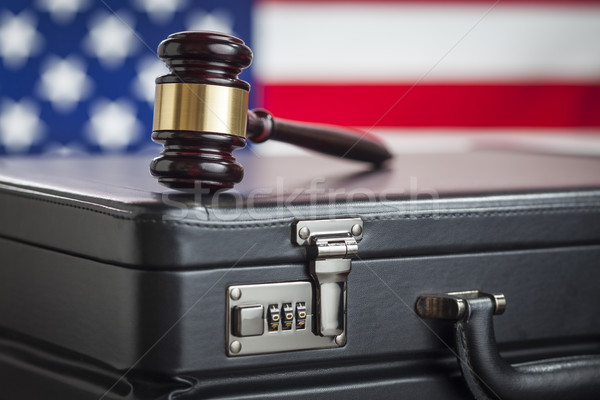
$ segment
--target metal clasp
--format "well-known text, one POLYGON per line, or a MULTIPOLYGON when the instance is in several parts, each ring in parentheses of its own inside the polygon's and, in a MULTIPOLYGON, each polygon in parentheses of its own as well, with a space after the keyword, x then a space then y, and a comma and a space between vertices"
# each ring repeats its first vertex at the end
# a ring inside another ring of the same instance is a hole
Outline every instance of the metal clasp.
POLYGON ((504 313, 506 306, 506 300, 504 294, 492 294, 477 290, 470 290, 468 291, 453 292, 442 294, 423 295, 418 297, 415 305, 415 309, 418 315, 424 318, 442 319, 451 320, 458 320, 464 317, 467 309, 466 300, 475 298, 486 297, 490 298, 494 305, 494 314, 497 315, 504 313))
POLYGON ((358 254, 358 243, 363 237, 363 221, 359 218, 345 218, 343 219, 313 220, 302 220, 294 223, 292 229, 292 242, 302 246, 307 246, 307 252, 309 259, 309 270, 316 286, 316 315, 316 333, 322 336, 336 336, 336 342, 345 342, 346 310, 346 287, 347 277, 351 270, 351 258, 358 254))

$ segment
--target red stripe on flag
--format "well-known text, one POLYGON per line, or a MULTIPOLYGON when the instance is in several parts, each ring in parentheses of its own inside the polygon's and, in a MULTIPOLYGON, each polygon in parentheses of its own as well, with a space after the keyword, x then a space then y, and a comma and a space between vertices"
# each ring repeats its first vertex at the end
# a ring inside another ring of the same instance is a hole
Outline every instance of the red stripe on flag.
POLYGON ((262 86, 263 106, 278 117, 351 126, 376 127, 600 127, 600 83, 585 85, 552 83, 531 85, 519 84, 480 84, 476 85, 420 84, 412 88, 407 84, 383 85, 370 85, 342 84, 330 85, 310 84, 304 85, 286 84, 266 85, 262 86))

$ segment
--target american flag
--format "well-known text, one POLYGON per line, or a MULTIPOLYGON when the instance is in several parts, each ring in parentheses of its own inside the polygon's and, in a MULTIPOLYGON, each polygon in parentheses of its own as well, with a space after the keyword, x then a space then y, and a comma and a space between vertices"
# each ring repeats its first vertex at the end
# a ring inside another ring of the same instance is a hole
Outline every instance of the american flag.
POLYGON ((81 154, 103 152, 158 152, 150 139, 154 97, 154 79, 168 70, 156 56, 157 45, 171 33, 184 30, 212 30, 225 32, 250 40, 251 3, 244 0, 235 1, 205 0, 198 2, 183 0, 135 0, 125 1, 103 0, 4 0, 0 6, 0 152, 6 154, 41 153, 66 154, 81 154))
POLYGON ((233 34, 245 40, 254 50, 254 64, 242 77, 252 83, 251 105, 267 108, 277 117, 361 127, 379 133, 410 131, 470 129, 475 132, 499 130, 551 133, 558 131, 600 133, 600 1, 478 0, 409 2, 388 0, 366 1, 201 0, 126 0, 4 0, 0 7, 0 154, 126 152, 158 152, 150 140, 155 77, 167 71, 154 53, 159 42, 173 32, 185 30, 212 30, 233 34))

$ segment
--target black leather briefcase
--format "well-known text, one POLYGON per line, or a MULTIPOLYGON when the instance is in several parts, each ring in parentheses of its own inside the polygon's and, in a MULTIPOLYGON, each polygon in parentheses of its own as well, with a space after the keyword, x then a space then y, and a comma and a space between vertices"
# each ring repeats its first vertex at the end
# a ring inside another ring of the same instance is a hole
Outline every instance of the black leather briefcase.
POLYGON ((5 159, 0 161, 0 399, 368 399, 591 399, 600 396, 600 159, 500 151, 474 151, 469 153, 399 155, 386 169, 375 171, 344 161, 319 157, 260 158, 249 153, 241 155, 247 176, 237 190, 208 197, 165 190, 148 174, 148 156, 69 159, 5 159))

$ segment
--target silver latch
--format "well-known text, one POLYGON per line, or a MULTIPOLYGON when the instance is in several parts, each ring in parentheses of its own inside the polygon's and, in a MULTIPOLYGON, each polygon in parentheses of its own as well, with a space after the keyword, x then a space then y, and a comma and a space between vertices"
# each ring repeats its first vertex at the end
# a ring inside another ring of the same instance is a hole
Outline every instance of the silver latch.
POLYGON ((494 305, 494 314, 498 315, 503 314, 506 308, 506 300, 504 294, 494 294, 485 292, 478 290, 463 291, 437 294, 423 295, 418 297, 415 305, 415 309, 418 315, 424 318, 458 320, 464 317, 467 309, 467 300, 485 297, 490 298, 494 305))
POLYGON ((309 259, 309 271, 316 285, 316 321, 315 332, 322 336, 335 336, 338 341, 345 341, 346 311, 346 285, 347 277, 351 270, 351 258, 358 254, 358 242, 363 238, 363 221, 359 218, 345 218, 343 219, 308 220, 297 221, 292 228, 292 242, 302 246, 307 246, 307 252, 309 259))

